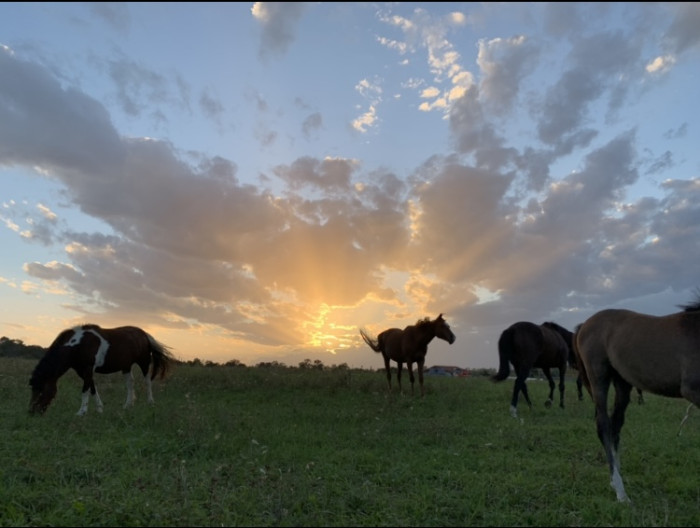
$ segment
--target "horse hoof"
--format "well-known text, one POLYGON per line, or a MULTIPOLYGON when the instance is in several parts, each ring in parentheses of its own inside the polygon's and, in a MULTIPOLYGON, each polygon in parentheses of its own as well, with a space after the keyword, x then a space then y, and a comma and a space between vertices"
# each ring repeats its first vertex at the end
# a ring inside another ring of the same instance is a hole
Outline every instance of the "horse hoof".
POLYGON ((552 404, 552 401, 551 400, 547 400, 545 403, 545 407, 548 408, 550 408, 552 404))

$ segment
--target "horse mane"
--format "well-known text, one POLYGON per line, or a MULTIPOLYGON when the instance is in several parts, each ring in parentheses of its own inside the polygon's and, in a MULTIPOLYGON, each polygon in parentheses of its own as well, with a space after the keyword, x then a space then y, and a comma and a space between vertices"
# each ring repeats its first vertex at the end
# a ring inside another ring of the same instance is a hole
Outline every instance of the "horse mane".
POLYGON ((55 354, 50 354, 51 348, 50 350, 41 358, 32 372, 29 384, 32 388, 40 388, 46 380, 55 377, 60 377, 62 367, 62 363, 59 357, 55 354))
POLYGON ((424 317, 424 318, 417 320, 417 321, 414 326, 422 326, 433 323, 432 322, 432 320, 428 317, 424 317))
POLYGON ((682 305, 677 306, 685 312, 696 312, 700 311, 700 288, 695 291, 696 299, 688 304, 682 305))

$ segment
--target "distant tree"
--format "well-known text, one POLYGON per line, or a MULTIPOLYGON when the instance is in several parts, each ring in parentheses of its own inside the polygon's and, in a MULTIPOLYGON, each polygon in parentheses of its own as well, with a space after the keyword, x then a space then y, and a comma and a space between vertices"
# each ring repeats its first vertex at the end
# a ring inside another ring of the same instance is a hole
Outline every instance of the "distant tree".
POLYGON ((301 369, 308 369, 312 368, 312 364, 310 359, 307 358, 298 364, 298 367, 301 369))
POLYGON ((246 365, 237 359, 233 359, 228 361, 224 364, 224 366, 229 367, 246 367, 246 365))
POLYGON ((271 362, 259 362, 256 366, 256 367, 269 368, 287 368, 287 366, 283 363, 277 361, 273 361, 271 362))
POLYGON ((0 357, 22 357, 36 359, 40 358, 45 354, 46 350, 45 348, 35 345, 25 345, 23 341, 19 339, 13 339, 3 336, 0 339, 0 357))

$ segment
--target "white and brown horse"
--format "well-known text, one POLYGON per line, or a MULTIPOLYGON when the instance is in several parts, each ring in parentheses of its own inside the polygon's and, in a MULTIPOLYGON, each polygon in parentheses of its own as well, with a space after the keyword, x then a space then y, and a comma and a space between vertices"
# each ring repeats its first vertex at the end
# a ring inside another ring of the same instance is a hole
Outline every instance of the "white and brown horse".
POLYGON ((57 394, 57 380, 71 368, 83 379, 82 396, 82 403, 77 414, 82 416, 87 412, 90 393, 94 397, 98 412, 103 411, 103 404, 96 389, 93 377, 94 373, 108 374, 121 371, 124 375, 127 387, 127 396, 124 408, 132 406, 135 399, 134 384, 131 369, 134 364, 138 365, 146 381, 148 399, 149 403, 153 403, 152 380, 159 376, 163 378, 172 364, 173 358, 166 346, 160 343, 140 328, 129 326, 108 329, 92 324, 85 324, 61 332, 35 367, 29 383, 32 391, 29 411, 33 414, 43 414, 57 394), (153 367, 149 378, 149 367, 153 367))

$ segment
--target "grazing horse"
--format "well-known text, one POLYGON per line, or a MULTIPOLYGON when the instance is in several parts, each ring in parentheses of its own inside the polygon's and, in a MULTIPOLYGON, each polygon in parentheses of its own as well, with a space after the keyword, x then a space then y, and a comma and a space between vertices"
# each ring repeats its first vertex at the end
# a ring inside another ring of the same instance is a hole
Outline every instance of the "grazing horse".
POLYGON ((560 407, 564 409, 564 382, 567 365, 575 361, 571 345, 573 333, 553 322, 546 322, 540 325, 530 322, 522 321, 513 324, 502 332, 498 342, 499 358, 499 371, 490 378, 496 383, 504 380, 510 375, 510 363, 514 367, 516 375, 510 408, 510 413, 513 417, 517 417, 518 396, 521 391, 530 409, 532 406, 526 384, 526 380, 532 368, 541 368, 548 380, 550 391, 549 396, 545 403, 545 407, 551 407, 555 386, 550 369, 559 368, 559 377, 560 407))
POLYGON ((43 414, 56 395, 58 379, 71 368, 83 379, 81 406, 77 414, 81 416, 87 412, 90 393, 94 397, 98 412, 102 412, 103 404, 96 389, 93 378, 94 373, 110 374, 120 371, 124 374, 127 387, 127 396, 124 408, 133 405, 135 397, 133 377, 131 371, 133 364, 137 364, 145 378, 149 403, 153 403, 152 380, 159 376, 163 378, 171 366, 173 359, 169 349, 140 328, 130 326, 108 329, 92 324, 85 324, 61 332, 35 367, 29 382, 32 390, 29 413, 43 414), (147 375, 152 364, 151 377, 147 375))
POLYGON ((620 503, 630 501, 621 478, 619 451, 620 435, 632 388, 671 398, 683 398, 690 402, 689 408, 700 405, 700 295, 694 303, 682 306, 683 311, 663 316, 654 316, 623 309, 608 309, 597 312, 582 324, 575 335, 574 348, 584 384, 594 402, 597 434, 605 452, 611 478, 610 482, 620 503), (608 392, 612 383, 615 391, 614 404, 611 417, 607 408, 608 392))
POLYGON ((414 377, 412 364, 417 362, 419 382, 421 390, 421 396, 424 396, 424 365, 428 344, 436 337, 445 340, 450 344, 454 343, 456 338, 441 313, 435 320, 425 318, 412 325, 407 326, 402 330, 398 328, 390 328, 380 333, 376 340, 371 339, 364 330, 360 329, 360 333, 366 344, 376 352, 381 352, 384 362, 389 391, 391 391, 391 380, 390 359, 398 363, 397 380, 401 392, 401 378, 403 363, 407 363, 411 385, 412 394, 414 389, 414 377))

